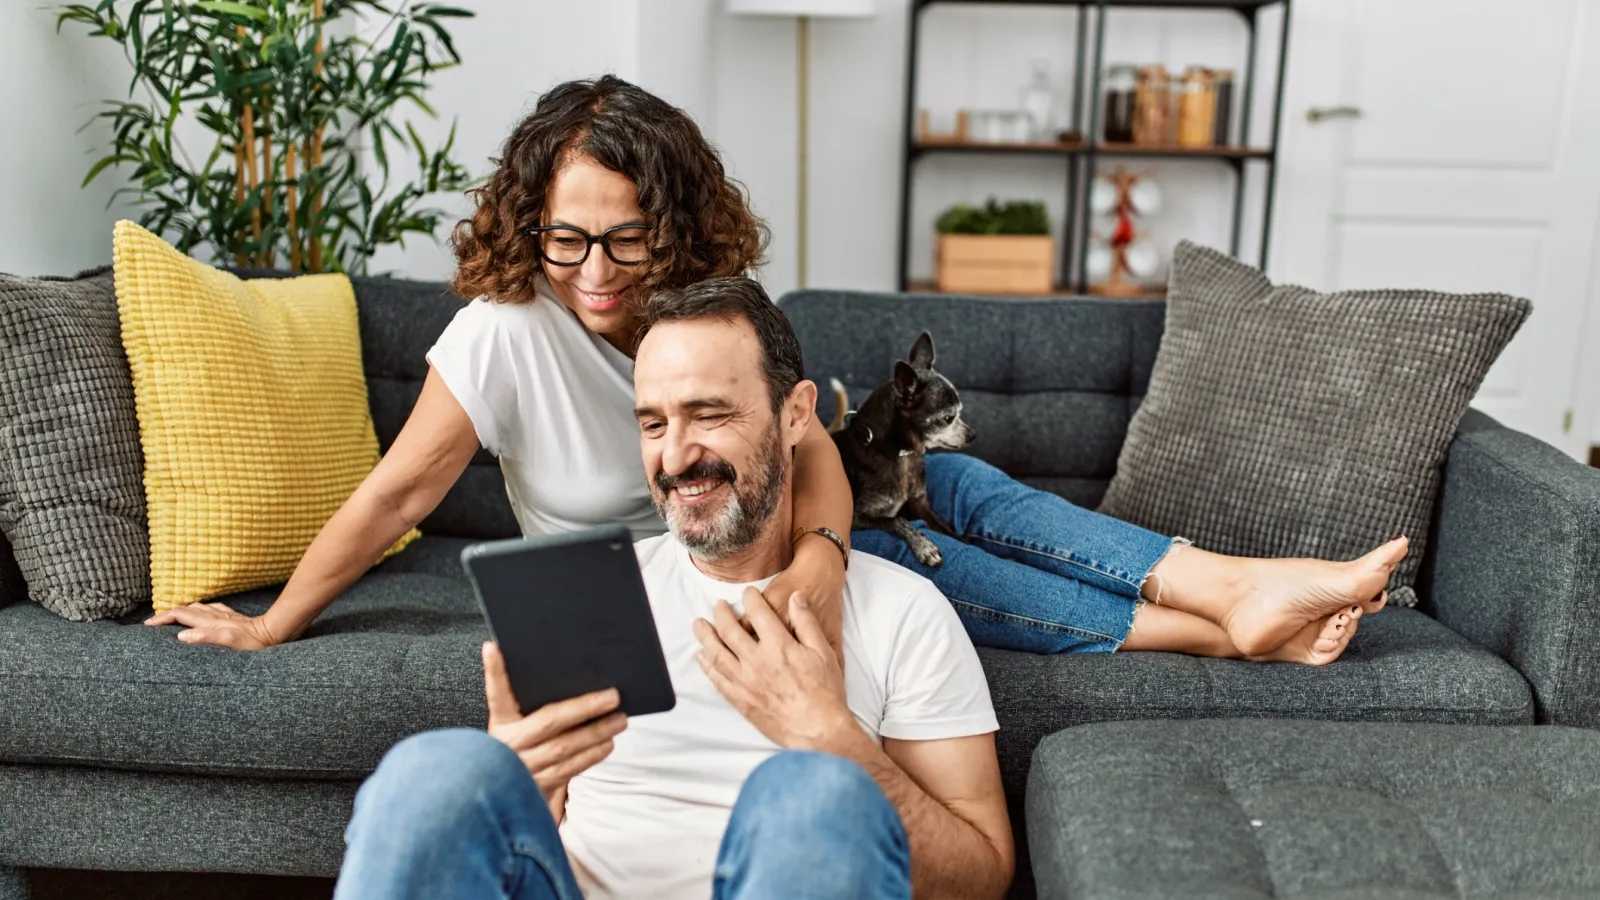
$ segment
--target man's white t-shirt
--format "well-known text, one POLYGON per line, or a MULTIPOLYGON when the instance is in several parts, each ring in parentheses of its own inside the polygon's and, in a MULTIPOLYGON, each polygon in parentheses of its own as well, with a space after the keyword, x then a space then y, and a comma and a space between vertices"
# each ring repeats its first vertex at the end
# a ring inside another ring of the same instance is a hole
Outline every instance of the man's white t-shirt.
MULTIPOLYGON (((638 542, 636 550, 677 699, 672 711, 631 719, 606 760, 571 781, 561 836, 586 898, 661 898, 665 900, 706 900, 710 897, 716 854, 742 784, 759 764, 781 750, 736 711, 704 674, 695 658, 699 644, 692 631, 693 620, 711 617, 715 601, 725 598, 741 613, 743 585, 718 582, 697 569, 684 546, 670 534, 638 542)), ((847 702, 858 723, 875 739, 936 740, 992 733, 998 728, 985 678, 974 648, 948 601, 927 579, 882 559, 851 552, 843 601, 843 644, 847 702)))
POLYGON ((536 283, 537 300, 519 305, 478 298, 461 309, 428 353, 426 358, 470 418, 481 444, 499 459, 510 503, 524 535, 561 534, 612 523, 628 525, 636 539, 662 534, 666 527, 652 504, 642 463, 632 381, 632 361, 600 336, 592 333, 553 294, 542 275, 536 283))

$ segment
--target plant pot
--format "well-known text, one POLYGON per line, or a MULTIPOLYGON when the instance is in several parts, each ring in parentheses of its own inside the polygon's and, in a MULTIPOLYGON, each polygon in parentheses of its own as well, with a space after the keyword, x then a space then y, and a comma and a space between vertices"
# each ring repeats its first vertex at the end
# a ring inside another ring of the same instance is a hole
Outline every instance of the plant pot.
POLYGON ((938 236, 936 251, 936 281, 939 292, 954 293, 1042 295, 1052 293, 1055 256, 1053 238, 1046 235, 983 235, 945 234, 938 236))

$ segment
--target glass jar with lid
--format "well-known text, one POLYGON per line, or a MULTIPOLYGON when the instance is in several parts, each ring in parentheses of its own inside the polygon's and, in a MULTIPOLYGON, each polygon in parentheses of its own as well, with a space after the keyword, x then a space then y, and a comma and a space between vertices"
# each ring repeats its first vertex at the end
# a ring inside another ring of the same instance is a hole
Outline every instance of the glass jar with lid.
POLYGON ((1139 70, 1136 88, 1133 140, 1138 145, 1164 145, 1172 142, 1169 132, 1171 117, 1171 79, 1164 66, 1157 64, 1144 67, 1139 70))
POLYGON ((1178 111, 1177 142, 1180 146, 1190 148, 1207 148, 1213 145, 1215 134, 1215 97, 1213 77, 1209 69, 1199 66, 1190 66, 1184 74, 1179 92, 1178 111))
POLYGON ((1108 143, 1131 143, 1134 139, 1135 102, 1138 78, 1138 70, 1136 66, 1125 64, 1116 64, 1109 67, 1107 72, 1103 116, 1103 142, 1108 143))

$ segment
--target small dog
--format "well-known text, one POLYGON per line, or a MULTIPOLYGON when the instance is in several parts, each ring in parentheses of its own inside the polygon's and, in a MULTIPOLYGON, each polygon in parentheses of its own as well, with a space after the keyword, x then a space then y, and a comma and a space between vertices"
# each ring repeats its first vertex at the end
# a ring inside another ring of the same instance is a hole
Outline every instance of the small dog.
POLYGON ((839 381, 831 380, 837 403, 836 417, 829 429, 840 452, 855 501, 853 528, 884 530, 904 538, 918 561, 927 567, 940 567, 943 558, 935 545, 912 525, 911 519, 923 519, 936 531, 955 538, 952 530, 928 506, 924 462, 927 448, 958 449, 973 440, 973 430, 961 419, 962 403, 952 382, 934 370, 935 353, 932 337, 924 331, 911 347, 908 360, 896 360, 892 379, 875 389, 846 425, 848 397, 839 381))

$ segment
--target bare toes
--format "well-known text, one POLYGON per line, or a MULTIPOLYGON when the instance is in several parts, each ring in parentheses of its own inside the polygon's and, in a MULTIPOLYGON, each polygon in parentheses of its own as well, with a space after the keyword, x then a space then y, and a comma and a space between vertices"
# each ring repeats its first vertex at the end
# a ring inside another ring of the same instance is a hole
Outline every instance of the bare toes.
POLYGON ((1409 538, 1402 536, 1394 539, 1374 549, 1361 558, 1361 562, 1368 563, 1391 570, 1403 560, 1409 548, 1409 538))
POLYGON ((1326 643, 1320 642, 1305 663, 1314 666, 1325 666, 1339 659, 1347 649, 1358 628, 1357 624, 1353 622, 1342 627, 1337 636, 1326 643))

